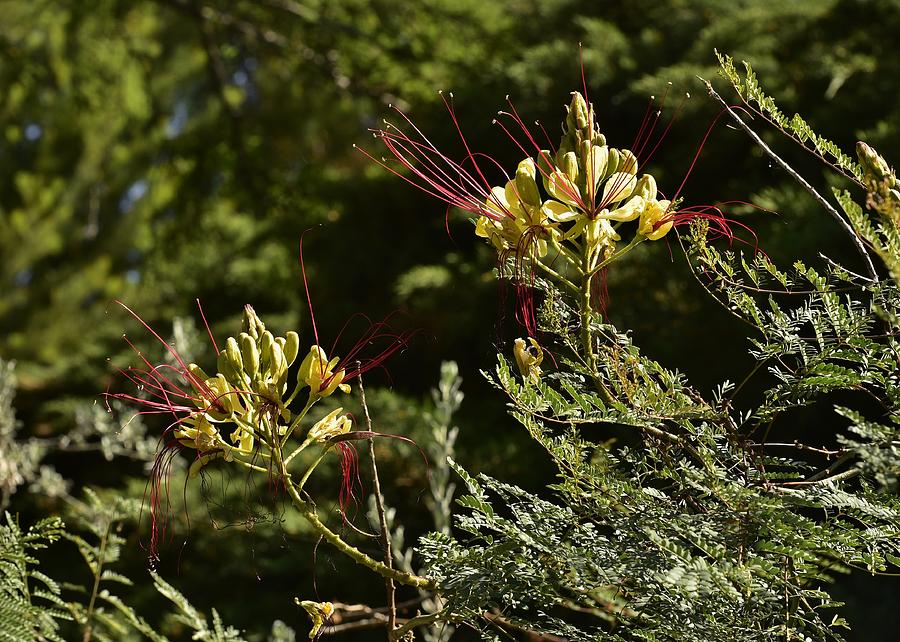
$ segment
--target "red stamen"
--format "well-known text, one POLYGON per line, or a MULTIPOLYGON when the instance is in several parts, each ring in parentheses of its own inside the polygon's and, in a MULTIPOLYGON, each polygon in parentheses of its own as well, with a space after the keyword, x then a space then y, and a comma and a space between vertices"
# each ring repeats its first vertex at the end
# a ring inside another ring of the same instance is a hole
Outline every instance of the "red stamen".
POLYGON ((339 508, 344 522, 352 521, 346 516, 351 503, 356 510, 359 504, 356 495, 356 489, 363 490, 361 479, 359 474, 358 455, 352 443, 348 441, 339 441, 334 444, 340 452, 341 484, 339 494, 339 508))

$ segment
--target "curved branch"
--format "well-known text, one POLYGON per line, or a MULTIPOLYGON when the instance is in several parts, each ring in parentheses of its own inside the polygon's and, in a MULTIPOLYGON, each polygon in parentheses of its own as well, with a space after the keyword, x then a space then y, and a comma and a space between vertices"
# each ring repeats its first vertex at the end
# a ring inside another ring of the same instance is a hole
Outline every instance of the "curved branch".
POLYGON ((850 236, 859 253, 863 259, 872 282, 879 282, 876 270, 861 238, 853 228, 824 197, 819 194, 803 177, 792 168, 767 145, 753 129, 749 127, 736 111, 716 92, 709 81, 699 78, 705 85, 710 96, 719 102, 740 127, 769 157, 803 187, 850 236))

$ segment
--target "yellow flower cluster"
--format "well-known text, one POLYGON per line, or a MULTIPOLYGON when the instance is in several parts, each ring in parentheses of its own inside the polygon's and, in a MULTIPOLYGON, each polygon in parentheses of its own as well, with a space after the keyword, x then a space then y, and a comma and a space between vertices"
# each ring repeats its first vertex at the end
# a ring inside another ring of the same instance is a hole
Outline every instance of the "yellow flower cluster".
MULTIPOLYGON (((251 454, 260 436, 287 435, 287 424, 299 418, 287 408, 302 388, 309 388, 309 407, 317 400, 339 390, 349 393, 350 387, 344 382, 345 371, 337 368, 339 358, 329 360, 321 347, 313 345, 299 366, 295 388, 288 398, 288 370, 298 357, 300 341, 298 333, 292 331, 277 337, 270 333, 250 305, 245 306, 242 332, 236 337, 229 337, 218 358, 216 375, 211 377, 195 364, 188 364, 189 382, 193 389, 192 403, 198 409, 180 421, 173 430, 174 436, 182 446, 197 450, 201 454, 192 473, 214 459, 232 460, 233 456, 251 454), (228 425, 230 432, 221 430, 228 425)), ((312 428, 316 433, 313 441, 320 441, 350 429, 350 420, 339 411, 330 414, 312 428)))
POLYGON ((577 92, 573 97, 566 123, 567 129, 559 148, 555 153, 545 150, 520 162, 514 177, 503 186, 493 187, 485 203, 485 212, 476 220, 476 234, 489 240, 498 251, 519 253, 530 258, 545 258, 552 246, 557 250, 568 243, 577 254, 586 252, 601 260, 615 252, 615 242, 622 240, 618 230, 623 223, 637 221, 636 237, 641 240, 660 240, 671 230, 673 225, 669 201, 657 199, 656 180, 649 174, 638 175, 638 160, 630 150, 610 147, 593 122, 593 110, 577 92), (538 184, 543 186, 544 198, 538 184))

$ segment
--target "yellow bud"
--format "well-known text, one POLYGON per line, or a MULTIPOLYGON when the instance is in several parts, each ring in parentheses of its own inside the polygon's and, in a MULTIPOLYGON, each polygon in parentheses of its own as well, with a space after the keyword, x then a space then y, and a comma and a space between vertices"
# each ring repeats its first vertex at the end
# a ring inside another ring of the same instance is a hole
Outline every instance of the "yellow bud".
POLYGON ((621 161, 621 154, 619 150, 614 148, 610 148, 608 152, 608 159, 606 173, 610 175, 617 171, 620 165, 621 161))
POLYGON ((590 108, 580 92, 572 92, 572 100, 568 108, 568 112, 566 120, 566 125, 569 130, 584 130, 590 127, 590 108))
POLYGON ((515 184, 519 199, 525 204, 533 206, 541 206, 541 200, 536 181, 536 166, 532 158, 527 158, 520 162, 517 168, 515 179, 515 184))
POLYGON ((187 367, 189 372, 200 381, 204 381, 210 377, 199 365, 193 363, 189 363, 187 367))
POLYGON ((227 357, 233 368, 239 372, 243 370, 243 364, 241 352, 237 342, 235 338, 229 337, 226 342, 225 352, 227 357))
MULTIPOLYGON (((244 381, 243 376, 241 371, 235 369, 232 362, 229 358, 226 349, 222 349, 217 358, 217 371, 231 381, 238 385, 242 385, 244 381)), ((204 378, 209 380, 209 377, 204 378)))
POLYGON ((248 333, 241 333, 239 337, 241 351, 243 358, 244 370, 253 380, 259 371, 260 363, 260 355, 256 341, 248 333))
POLYGON ((270 353, 270 347, 274 342, 274 337, 270 331, 264 331, 261 335, 259 341, 259 352, 263 362, 268 362, 270 353))
POLYGON ((635 193, 641 197, 646 201, 656 198, 657 192, 657 185, 653 176, 645 173, 637 182, 635 189, 635 193))
POLYGON ((874 148, 863 142, 858 141, 856 147, 857 154, 861 165, 866 174, 870 175, 877 180, 881 180, 888 176, 893 175, 893 172, 888 164, 882 156, 876 152, 874 148))
POLYGON ((265 327, 263 323, 250 305, 245 305, 242 320, 242 330, 250 335, 254 339, 258 339, 260 335, 265 329, 265 327))
POLYGON ((280 343, 274 340, 269 346, 266 357, 268 364, 268 372, 273 379, 280 380, 287 369, 287 364, 280 343))
POLYGON ((284 353, 288 366, 293 364, 299 352, 299 343, 300 341, 298 333, 294 331, 288 331, 285 336, 284 353))
POLYGON ((573 152, 566 152, 560 160, 560 168, 567 178, 574 183, 578 180, 579 172, 578 163, 576 154, 573 152))

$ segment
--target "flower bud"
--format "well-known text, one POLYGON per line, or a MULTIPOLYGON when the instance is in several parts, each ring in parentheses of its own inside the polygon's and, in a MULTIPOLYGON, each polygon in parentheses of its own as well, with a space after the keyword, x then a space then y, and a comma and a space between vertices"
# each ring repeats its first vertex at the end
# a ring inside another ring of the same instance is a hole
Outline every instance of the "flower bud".
POLYGON ((193 363, 189 363, 187 367, 189 372, 193 376, 199 381, 204 381, 210 377, 199 365, 193 363))
POLYGON ((299 352, 299 341, 300 341, 298 333, 294 331, 288 331, 285 336, 284 353, 288 366, 293 364, 299 352))
POLYGON ((222 349, 217 358, 217 372, 223 375, 226 379, 235 383, 235 385, 243 385, 244 381, 243 378, 242 371, 235 369, 233 364, 227 353, 227 349, 222 349))
POLYGON ((274 343, 274 337, 270 331, 263 331, 259 340, 259 351, 262 362, 269 363, 270 346, 274 343))
POLYGON ((239 337, 241 351, 243 358, 244 370, 253 380, 259 371, 260 363, 260 354, 255 340, 248 333, 241 333, 239 337))
POLYGON ((241 352, 237 342, 235 338, 229 337, 226 342, 225 352, 228 359, 236 371, 243 371, 243 364, 241 352))
POLYGON ((589 128, 591 124, 590 113, 590 109, 585 99, 580 92, 572 92, 572 100, 568 108, 568 112, 566 120, 566 125, 568 130, 578 130, 582 131, 589 128))
POLYGON ((885 159, 866 143, 859 141, 856 146, 856 149, 860 164, 866 174, 877 180, 882 180, 888 176, 892 176, 893 172, 885 159))
POLYGON ((519 199, 525 204, 533 206, 541 206, 541 200, 536 181, 536 167, 533 159, 529 157, 519 163, 516 173, 515 180, 515 184, 519 199))
POLYGON ((566 177, 573 183, 577 181, 579 173, 578 163, 576 154, 573 152, 566 152, 560 160, 560 168, 566 177))
POLYGON ((250 305, 245 305, 243 314, 242 325, 242 330, 250 335, 254 339, 258 339, 260 335, 265 329, 265 327, 263 323, 250 305))
POLYGON ((608 155, 608 160, 606 170, 606 174, 607 176, 611 175, 618 170, 621 162, 621 154, 619 150, 614 148, 609 148, 608 155))
POLYGON ((644 174, 638 180, 635 189, 635 193, 646 201, 656 198, 657 192, 657 185, 653 176, 649 174, 644 174))
POLYGON ((265 360, 268 364, 268 371, 272 378, 278 380, 287 368, 286 361, 284 357, 280 342, 274 341, 268 344, 268 349, 265 355, 265 360))

